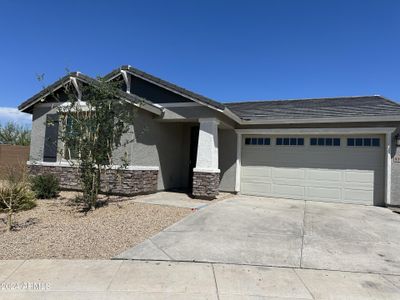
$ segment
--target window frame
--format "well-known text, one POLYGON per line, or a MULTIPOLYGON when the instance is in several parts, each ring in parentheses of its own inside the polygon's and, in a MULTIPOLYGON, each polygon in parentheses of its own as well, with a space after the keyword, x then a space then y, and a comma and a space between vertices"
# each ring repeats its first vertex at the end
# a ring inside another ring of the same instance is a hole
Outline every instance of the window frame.
POLYGON ((271 144, 271 138, 267 136, 263 136, 257 137, 251 136, 253 137, 245 137, 244 140, 244 146, 249 147, 247 146, 255 147, 266 146, 270 146, 271 144), (259 142, 262 141, 261 143, 259 142))
POLYGON ((373 148, 377 148, 381 147, 381 138, 377 137, 369 137, 366 136, 362 137, 347 137, 346 139, 346 143, 347 147, 362 148, 367 148, 365 149, 373 148))
POLYGON ((333 136, 334 137, 329 137, 313 136, 315 137, 310 137, 309 146, 314 147, 329 147, 336 148, 341 147, 342 143, 341 144, 341 139, 342 138, 333 136), (336 143, 337 141, 338 143, 338 144, 336 143))
POLYGON ((275 137, 275 142, 274 146, 295 147, 300 146, 300 147, 305 146, 305 137, 285 136, 286 137, 275 137))

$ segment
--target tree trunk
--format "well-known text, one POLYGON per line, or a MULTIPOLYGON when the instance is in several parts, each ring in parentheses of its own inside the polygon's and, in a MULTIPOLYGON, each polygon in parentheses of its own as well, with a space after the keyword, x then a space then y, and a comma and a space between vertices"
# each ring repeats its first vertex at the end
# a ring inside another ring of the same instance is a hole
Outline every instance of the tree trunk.
POLYGON ((8 211, 7 220, 7 230, 10 231, 11 231, 12 227, 12 215, 13 213, 11 209, 8 211))

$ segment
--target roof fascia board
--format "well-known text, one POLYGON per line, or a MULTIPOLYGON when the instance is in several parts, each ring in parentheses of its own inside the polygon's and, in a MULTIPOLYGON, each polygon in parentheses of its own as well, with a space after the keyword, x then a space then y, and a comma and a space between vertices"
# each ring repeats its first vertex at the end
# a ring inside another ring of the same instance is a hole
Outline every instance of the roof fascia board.
POLYGON ((291 134, 295 135, 308 134, 390 134, 397 129, 393 127, 372 127, 360 128, 346 127, 344 128, 298 128, 276 129, 236 129, 235 131, 240 134, 291 134))
POLYGON ((237 115, 233 112, 227 107, 226 107, 223 112, 223 114, 235 121, 239 124, 242 124, 243 120, 237 115))
POLYGON ((291 124, 324 123, 337 123, 341 122, 344 123, 363 122, 367 122, 390 121, 400 121, 400 115, 393 115, 391 116, 379 116, 357 117, 350 117, 328 118, 319 118, 297 119, 290 119, 268 120, 242 120, 240 125, 265 125, 286 124, 291 124))
MULTIPOLYGON (((25 106, 17 108, 21 111, 23 111, 36 104, 42 101, 53 92, 64 86, 66 84, 70 82, 71 82, 71 75, 69 78, 65 80, 61 83, 52 88, 51 89, 51 90, 47 92, 42 95, 38 96, 37 99, 32 102, 25 105, 25 106)), ((37 93, 40 94, 40 93, 41 92, 37 93)))

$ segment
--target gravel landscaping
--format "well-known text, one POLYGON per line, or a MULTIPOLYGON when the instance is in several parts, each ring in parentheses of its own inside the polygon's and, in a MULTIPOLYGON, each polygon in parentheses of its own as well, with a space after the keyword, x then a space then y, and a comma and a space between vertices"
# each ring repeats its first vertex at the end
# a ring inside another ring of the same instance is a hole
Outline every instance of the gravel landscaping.
POLYGON ((127 199, 117 202, 111 202, 107 205, 85 214, 78 211, 76 207, 68 205, 76 193, 68 192, 62 192, 59 198, 54 200, 37 200, 38 206, 31 210, 18 213, 14 219, 17 223, 16 230, 10 232, 6 232, 6 215, 0 213, 0 259, 42 259, 46 258, 95 259, 110 259, 125 250, 141 242, 174 223, 191 213, 191 209, 142 203, 135 203, 131 200, 127 199))

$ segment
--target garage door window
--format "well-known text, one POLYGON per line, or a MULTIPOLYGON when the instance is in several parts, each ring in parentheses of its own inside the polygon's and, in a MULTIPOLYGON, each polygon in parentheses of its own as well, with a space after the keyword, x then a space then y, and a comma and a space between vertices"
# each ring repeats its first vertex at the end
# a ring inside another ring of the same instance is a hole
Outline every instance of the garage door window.
POLYGON ((310 145, 313 146, 340 146, 340 138, 326 138, 322 137, 320 138, 310 138, 310 145))
POLYGON ((378 138, 348 138, 347 141, 347 146, 356 147, 379 147, 380 145, 380 139, 378 138))
POLYGON ((282 138, 278 137, 277 139, 276 137, 276 145, 285 146, 303 146, 304 144, 304 138, 282 138))
POLYGON ((245 138, 245 145, 259 145, 257 146, 264 145, 270 145, 271 143, 270 138, 262 137, 260 138, 245 138))

